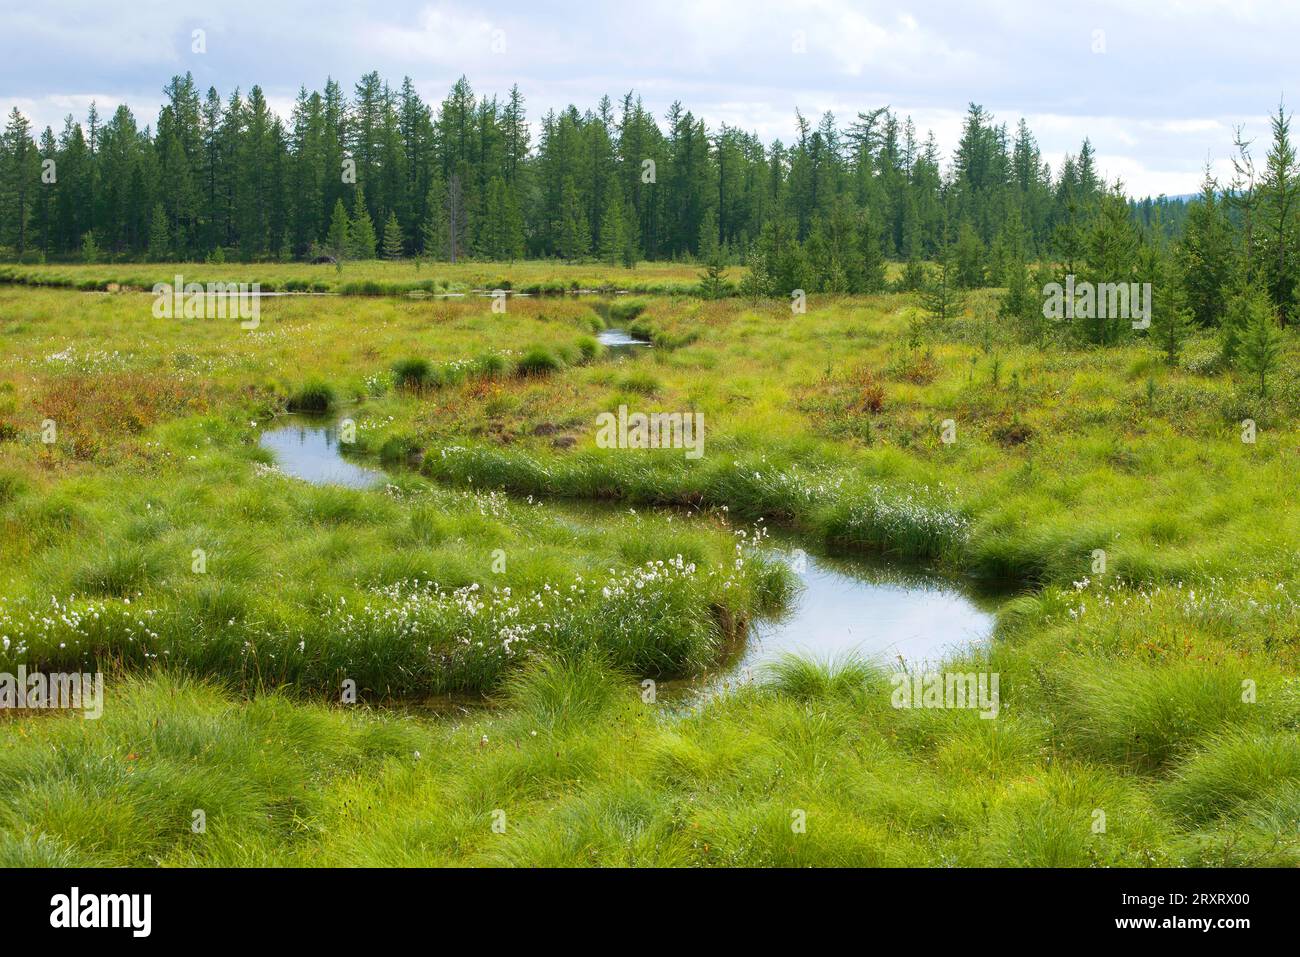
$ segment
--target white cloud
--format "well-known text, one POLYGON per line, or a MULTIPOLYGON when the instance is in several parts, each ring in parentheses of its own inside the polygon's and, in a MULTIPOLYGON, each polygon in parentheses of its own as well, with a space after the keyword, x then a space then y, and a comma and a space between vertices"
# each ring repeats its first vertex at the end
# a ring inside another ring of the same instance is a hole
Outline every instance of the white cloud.
POLYGON ((362 73, 374 69, 395 85, 408 73, 426 98, 438 100, 461 73, 481 92, 502 93, 518 82, 535 121, 549 108, 593 107, 601 96, 636 89, 659 117, 675 99, 713 125, 724 121, 769 139, 792 139, 796 106, 811 119, 830 108, 846 123, 859 111, 888 104, 935 133, 946 154, 955 144, 968 101, 981 103, 1010 125, 1025 114, 1048 155, 1076 152, 1084 135, 1091 137, 1103 166, 1140 191, 1179 192, 1207 161, 1227 158, 1235 124, 1266 136, 1261 119, 1292 81, 1293 42, 1300 26, 1300 5, 1276 0, 1067 0, 1047 6, 1031 0, 937 0, 900 9, 895 0, 668 0, 653 6, 594 6, 579 0, 444 3, 425 0, 226 0, 219 9, 206 0, 137 4, 114 0, 48 0, 8 11, 0 35, 0 107, 19 105, 39 125, 59 126, 68 111, 82 117, 93 90, 103 113, 126 101, 142 125, 155 122, 163 86, 173 73, 191 70, 202 89, 214 84, 224 96, 257 83, 282 114, 301 84, 318 89, 329 74, 349 89, 362 73), (208 53, 195 56, 188 47, 192 28, 208 30, 208 53), (1091 53, 1093 30, 1105 30, 1106 54, 1091 53), (792 51, 793 32, 803 31, 807 53, 792 51), (492 49, 497 29, 505 50, 492 49))
POLYGON ((410 62, 414 60, 426 60, 436 64, 453 61, 460 63, 482 60, 491 53, 494 25, 489 18, 427 8, 419 16, 416 26, 378 22, 364 24, 359 41, 365 50, 385 61, 410 62))

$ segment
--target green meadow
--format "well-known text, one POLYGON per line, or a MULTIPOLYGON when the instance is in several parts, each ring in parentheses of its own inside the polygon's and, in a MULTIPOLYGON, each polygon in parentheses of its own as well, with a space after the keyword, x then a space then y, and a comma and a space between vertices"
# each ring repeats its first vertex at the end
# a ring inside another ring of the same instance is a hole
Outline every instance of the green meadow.
MULTIPOLYGON (((157 283, 172 283, 179 273, 189 282, 257 282, 262 292, 331 293, 343 295, 454 294, 501 289, 534 295, 559 295, 587 290, 690 295, 698 285, 698 267, 692 263, 642 262, 631 268, 589 263, 551 262, 486 263, 477 261, 393 260, 374 259, 340 264, 266 263, 67 263, 54 266, 0 265, 0 281, 42 287, 69 288, 84 291, 117 291, 123 289, 151 289, 157 283)), ((724 279, 737 281, 741 270, 732 267, 723 271, 724 279)))
POLYGON ((783 300, 698 297, 698 268, 404 263, 389 265, 6 266, 0 291, 0 672, 104 672, 103 717, 35 710, 0 712, 0 862, 6 865, 1293 866, 1300 862, 1300 566, 1297 482, 1300 347, 1289 329, 1266 393, 1218 360, 1218 340, 1193 332, 1174 364, 1145 337, 1097 348, 1057 325, 1034 337, 999 316, 997 291, 975 291, 961 312, 936 320, 914 294, 812 295, 803 314, 783 300), (894 661, 785 657, 749 683, 684 710, 646 697, 644 684, 700 675, 734 652, 757 619, 777 615, 797 597, 799 577, 768 548, 766 528, 780 528, 812 547, 928 569, 1001 595, 993 639, 944 663, 943 671, 999 675, 1000 710, 894 706, 894 661), (285 473, 258 440, 290 410, 327 412, 356 425, 345 457, 385 475, 369 489, 310 484, 285 473), (344 293, 262 299, 255 329, 231 319, 155 319, 147 288, 180 272, 194 281, 260 281, 264 290, 344 293), (597 415, 619 409, 704 414, 704 450, 598 448, 597 415), (624 328, 650 344, 619 353, 599 342, 602 329, 624 328), (409 297, 406 292, 532 291, 507 299, 409 297), (603 503, 599 522, 570 506, 603 503))

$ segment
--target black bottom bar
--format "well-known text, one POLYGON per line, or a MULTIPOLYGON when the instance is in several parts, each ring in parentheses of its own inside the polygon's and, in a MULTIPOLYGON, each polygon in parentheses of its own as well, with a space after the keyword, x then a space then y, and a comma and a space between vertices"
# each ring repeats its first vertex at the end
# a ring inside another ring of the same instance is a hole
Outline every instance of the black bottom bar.
POLYGON ((115 938, 127 943, 200 941, 205 944, 290 942, 340 945, 354 933, 372 944, 388 937, 408 940, 413 933, 479 930, 498 940, 503 932, 536 936, 547 928, 582 932, 585 921, 604 938, 612 921, 626 921, 628 934, 671 933, 711 927, 732 942, 751 933, 761 938, 785 925, 792 929, 851 932, 867 941, 876 931, 899 931, 932 940, 953 936, 990 942, 988 935, 1051 931, 1064 940, 1126 937, 1186 941, 1195 937, 1227 944, 1253 931, 1279 933, 1293 924, 1299 879, 1293 871, 1237 870, 1188 870, 590 871, 130 870, 9 871, 0 871, 0 891, 10 945, 28 938, 115 938))

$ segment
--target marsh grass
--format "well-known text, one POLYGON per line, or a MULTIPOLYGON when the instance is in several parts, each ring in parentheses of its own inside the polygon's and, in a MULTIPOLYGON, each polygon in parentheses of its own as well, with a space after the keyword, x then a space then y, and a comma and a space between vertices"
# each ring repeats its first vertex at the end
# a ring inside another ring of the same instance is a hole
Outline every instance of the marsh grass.
POLYGON ((1203 734, 1228 725, 1254 720, 1259 712, 1241 701, 1241 681, 1227 669, 1207 667, 1190 663, 1160 667, 1144 666, 1135 662, 1107 665, 1080 661, 1065 672, 1059 696, 1061 712, 1059 724, 1081 752, 1105 761, 1151 771, 1171 763, 1203 734))
POLYGON ((397 388, 418 389, 436 383, 435 373, 431 363, 426 359, 418 357, 400 359, 393 367, 393 383, 397 388))
POLYGON ((551 351, 541 346, 532 346, 519 359, 516 364, 516 370, 517 374, 524 377, 549 375, 560 371, 563 367, 563 361, 551 351))
POLYGON ((552 260, 514 263, 505 276, 501 263, 427 263, 376 261, 345 261, 341 270, 332 265, 313 265, 302 263, 119 263, 0 266, 0 283, 91 291, 124 290, 124 294, 150 290, 156 282, 170 283, 178 271, 194 282, 259 282, 263 292, 330 292, 342 295, 373 297, 447 292, 468 294, 478 290, 507 289, 535 296, 562 296, 582 292, 610 293, 620 291, 664 295, 698 295, 697 268, 689 264, 642 262, 635 270, 598 264, 568 264, 552 260))
MULTIPOLYGON (((756 553, 738 553, 730 535, 709 529, 689 530, 652 517, 614 519, 575 537, 561 520, 535 507, 517 506, 498 495, 441 491, 412 476, 392 495, 335 486, 314 486, 253 471, 248 460, 256 456, 228 430, 191 469, 208 480, 157 489, 124 478, 112 484, 83 484, 75 519, 33 497, 14 542, 40 542, 43 552, 0 606, 1 661, 8 666, 27 660, 58 671, 110 667, 146 672, 158 661, 195 675, 218 676, 248 690, 291 686, 304 695, 331 694, 348 677, 372 699, 493 689, 535 650, 601 651, 613 665, 644 675, 682 675, 712 665, 737 626, 782 594, 778 570, 756 553), (83 522, 110 544, 86 551, 75 536, 83 522), (493 572, 494 547, 511 554, 508 577, 493 572), (473 558, 465 553, 466 540, 494 543, 473 558), (196 571, 191 557, 203 550, 205 566, 196 571)), ((415 449, 390 436, 380 454, 398 461, 409 459, 415 449)))
POLYGON ((614 669, 594 648, 535 658, 508 679, 504 688, 504 701, 519 714, 516 718, 550 734, 581 728, 599 720, 626 697, 631 674, 614 669))
MULTIPOLYGON (((258 331, 201 323, 150 324, 147 297, 2 286, 7 353, 0 363, 0 409, 18 433, 0 444, 0 630, 3 666, 105 667, 111 696, 101 723, 59 716, 5 716, 0 725, 0 862, 27 864, 828 864, 1044 866, 1297 865, 1297 693, 1288 678, 1300 666, 1295 453, 1281 426, 1300 414, 1294 335, 1267 403, 1211 362, 1156 368, 1144 343, 1085 350, 1064 339, 1039 346, 962 319, 909 340, 915 305, 906 296, 814 300, 798 318, 782 303, 610 297, 606 317, 650 336, 657 345, 634 359, 592 363, 586 338, 604 318, 585 300, 513 298, 504 317, 478 299, 267 299, 258 331), (1016 584, 1026 590, 1001 610, 995 641, 943 666, 1000 673, 1003 709, 992 722, 969 711, 891 708, 887 675, 855 662, 782 661, 767 680, 672 720, 640 700, 636 682, 705 668, 752 617, 787 603, 796 583, 752 551, 737 552, 733 525, 761 518, 790 525, 812 540, 1016 584), (338 402, 359 400, 357 456, 423 462, 373 490, 318 488, 275 474, 257 434, 308 380, 331 384, 338 402), (706 457, 596 450, 588 427, 616 390, 654 408, 705 412, 706 457), (495 709, 436 721, 370 705, 461 689, 498 695, 495 709), (539 501, 595 498, 639 510, 591 525, 539 501), (417 355, 439 372, 438 389, 386 389, 394 364, 417 355), (733 532, 647 514, 659 504, 727 516, 733 532), (512 374, 527 345, 547 354, 547 375, 512 374), (333 707, 343 677, 359 680, 361 708, 333 707), (210 808, 206 841, 188 830, 197 801, 210 808), (48 447, 36 437, 52 407, 62 438, 48 447), (1242 417, 1263 424, 1255 444, 1240 441, 1242 417), (510 602, 466 610, 506 586, 510 602), (192 549, 208 551, 207 573, 191 572, 192 549), (790 831, 791 809, 807 812, 807 833, 790 831), (506 810, 506 833, 491 832, 493 810, 506 810), (492 571, 493 548, 506 551, 508 571, 492 571), (952 418, 958 440, 942 443, 940 423, 952 418)), ((450 270, 347 264, 343 277, 278 266, 223 267, 222 279, 263 274, 270 283, 438 283, 437 288, 598 288, 601 276, 529 263, 515 275, 469 263, 450 270)), ((38 269, 31 281, 145 284, 147 265, 38 269)), ((666 267, 645 280, 692 284, 666 267)))
MULTIPOLYGON (((635 456, 612 451, 587 451, 571 455, 528 454, 477 447, 461 447, 425 457, 423 472, 441 481, 468 486, 504 489, 518 494, 593 499, 619 498, 636 504, 723 507, 739 518, 770 518, 799 526, 815 535, 821 543, 918 559, 945 559, 956 567, 964 557, 969 521, 940 489, 889 489, 797 467, 781 468, 768 461, 712 459, 696 464, 671 451, 651 451, 635 456)), ((650 382, 631 382, 649 388, 650 382)))
POLYGON ((828 661, 820 661, 801 655, 785 654, 768 666, 768 676, 778 692, 797 701, 816 701, 824 699, 852 699, 871 687, 878 691, 883 687, 885 677, 878 667, 852 655, 828 661))
POLYGON ((655 396, 661 389, 661 383, 653 374, 643 371, 639 371, 628 375, 619 381, 619 388, 638 395, 648 397, 655 396))
POLYGON ((325 413, 333 408, 337 400, 337 395, 333 386, 320 379, 309 379, 290 395, 286 407, 291 411, 315 413, 325 413))
POLYGON ((22 719, 25 732, 0 753, 0 787, 24 786, 19 798, 0 807, 0 858, 13 864, 362 865, 908 865, 1131 866, 1198 862, 1210 855, 1229 861, 1296 862, 1297 841, 1270 833, 1266 822, 1239 827, 1232 846, 1215 840, 1186 819, 1185 805, 1199 822, 1237 806, 1276 807, 1287 800, 1296 775, 1293 743, 1277 739, 1218 739, 1154 801, 1105 767, 1063 759, 1044 772, 1034 771, 1042 739, 1020 723, 950 722, 940 725, 929 752, 909 755, 890 745, 888 728, 899 713, 878 705, 871 674, 849 664, 827 669, 788 662, 781 681, 721 698, 708 714, 664 723, 600 657, 564 656, 536 660, 506 683, 500 708, 488 715, 432 724, 358 709, 330 708, 268 695, 246 702, 217 689, 164 675, 114 686, 113 705, 95 726, 75 718, 22 719), (192 809, 206 810, 207 833, 191 832, 192 809), (1097 808, 1107 808, 1107 830, 1099 835, 1091 827, 1097 808), (807 831, 792 832, 792 809, 803 813, 807 831), (503 814, 504 831, 493 831, 494 814, 503 814), (1002 787, 989 773, 1017 780, 1002 787))
POLYGON ((1161 788, 1158 797, 1160 803, 1178 818, 1192 823, 1203 824, 1253 805, 1267 805, 1278 796, 1293 803, 1295 790, 1300 778, 1300 742, 1291 734, 1232 731, 1218 733, 1179 767, 1170 781, 1161 788))

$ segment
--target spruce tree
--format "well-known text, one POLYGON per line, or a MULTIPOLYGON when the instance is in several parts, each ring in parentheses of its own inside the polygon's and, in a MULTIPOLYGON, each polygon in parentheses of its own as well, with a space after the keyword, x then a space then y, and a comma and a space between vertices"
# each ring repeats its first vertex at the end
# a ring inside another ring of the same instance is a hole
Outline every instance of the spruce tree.
POLYGON ((601 224, 600 235, 600 259, 607 264, 614 265, 624 256, 626 249, 626 238, 622 199, 616 190, 611 192, 601 224))
POLYGON ((726 267, 716 251, 706 263, 704 271, 699 275, 701 293, 705 299, 722 299, 726 289, 725 273, 726 267))
MULTIPOLYGON (((69 121, 60 137, 44 133, 36 144, 29 121, 10 112, 0 139, 0 243, 16 255, 40 249, 55 257, 72 257, 91 228, 107 254, 142 257, 151 251, 154 205, 161 201, 168 226, 168 255, 214 255, 218 247, 256 257, 328 246, 340 198, 364 248, 366 228, 352 196, 361 182, 371 230, 382 232, 391 211, 403 227, 403 249, 453 259, 468 248, 504 260, 528 252, 577 260, 594 251, 605 261, 708 256, 715 241, 726 261, 747 261, 765 225, 789 214, 795 242, 765 261, 783 285, 868 292, 877 286, 878 252, 907 262, 901 288, 921 288, 927 259, 955 240, 960 286, 1001 283, 1010 273, 1013 220, 1023 221, 1025 261, 1042 255, 1081 273, 1094 270, 1096 223, 1115 228, 1121 218, 1146 233, 1173 232, 1187 218, 1179 258, 1188 304, 1200 325, 1216 325, 1226 309, 1229 260, 1246 259, 1248 282, 1260 284, 1288 323, 1293 319, 1300 276, 1300 162, 1289 138, 1289 117, 1278 111, 1268 158, 1257 171, 1239 137, 1233 184, 1221 191, 1206 187, 1201 202, 1105 200, 1090 144, 1051 173, 1024 123, 1010 140, 986 111, 972 105, 949 177, 942 172, 937 145, 884 109, 863 115, 844 129, 829 115, 812 124, 800 117, 796 143, 769 143, 731 127, 708 130, 698 116, 677 105, 661 123, 629 95, 617 120, 607 101, 588 111, 574 105, 539 118, 536 148, 531 150, 522 97, 514 90, 507 105, 474 94, 465 78, 432 110, 406 82, 396 94, 374 73, 363 77, 350 104, 338 83, 328 80, 322 92, 300 91, 287 124, 278 121, 260 89, 200 97, 191 77, 174 77, 155 123, 144 121, 122 106, 105 123, 96 107, 84 126, 69 121), (57 158, 58 182, 42 183, 40 161, 57 158), (605 220, 623 218, 623 244, 604 235, 605 220), (357 180, 338 176, 354 161, 357 180)), ((1087 329, 1094 339, 1112 341, 1121 328, 1087 329)), ((1078 278, 1123 283, 1109 268, 1106 274, 1078 278)), ((347 234, 332 250, 348 254, 347 234)))
MULTIPOLYGON (((1086 279, 1095 284, 1126 284, 1136 279, 1140 239, 1122 185, 1118 183, 1101 198, 1097 214, 1088 233, 1085 253, 1086 279)), ((1125 316, 1103 315, 1098 302, 1091 318, 1084 317, 1082 329, 1089 341, 1099 345, 1114 344, 1129 321, 1125 316)))
POLYGON ((948 320, 958 316, 965 310, 965 298, 959 287, 956 251, 953 244, 947 242, 940 250, 936 269, 932 280, 923 290, 921 299, 923 308, 933 317, 940 320, 948 320))
POLYGON ((466 198, 466 182, 460 171, 467 167, 467 162, 463 160, 458 165, 458 172, 453 172, 448 180, 445 193, 444 210, 447 226, 447 237, 445 245, 448 260, 453 263, 459 261, 465 252, 468 244, 468 237, 473 234, 470 227, 469 204, 466 198))
POLYGON ((1165 257, 1158 266, 1153 298, 1151 322, 1151 336, 1159 348, 1164 352, 1166 364, 1172 367, 1177 365, 1184 342, 1190 333, 1192 318, 1180 279, 1178 266, 1171 258, 1165 257))
POLYGON ((154 207, 150 225, 148 248, 149 259, 153 262, 164 262, 170 257, 170 237, 166 213, 161 203, 157 203, 154 207))
POLYGON ((514 190, 500 177, 494 177, 488 186, 486 210, 482 222, 482 232, 479 252, 487 259, 499 261, 513 261, 523 254, 522 219, 514 195, 514 190))
POLYGON ((897 283, 897 290, 904 292, 917 292, 922 290, 928 285, 928 276, 921 250, 920 230, 915 211, 915 201, 909 193, 904 211, 903 230, 903 249, 906 259, 904 268, 897 283))
POLYGON ((751 252, 748 271, 741 284, 743 294, 754 298, 763 297, 785 298, 791 295, 796 288, 808 291, 810 274, 804 252, 797 240, 797 225, 790 217, 776 216, 764 224, 751 252))
POLYGON ((446 261, 449 257, 449 226, 446 214, 446 192, 442 179, 435 176, 427 193, 425 207, 425 218, 421 225, 421 242, 424 255, 437 261, 446 261))
POLYGON ((1007 291, 1001 298, 998 308, 999 316, 1022 330, 1025 338, 1030 341, 1038 341, 1041 334, 1041 304, 1041 300, 1032 286, 1030 272, 1026 263, 1017 255, 1011 255, 1005 279, 1007 291))
POLYGON ((563 186, 562 217, 559 252, 561 257, 570 261, 586 258, 590 253, 590 233, 587 219, 580 202, 577 190, 572 178, 568 178, 563 186))
POLYGON ((30 239, 30 222, 39 181, 40 157, 36 145, 30 137, 30 123, 15 106, 11 112, 3 134, 0 138, 0 245, 9 245, 21 259, 30 239))
POLYGON ((376 234, 365 201, 363 188, 359 185, 355 195, 353 215, 349 225, 347 246, 350 258, 358 260, 370 260, 376 257, 376 234))
POLYGON ((1207 168, 1200 197, 1189 205, 1183 235, 1177 249, 1180 277, 1187 303, 1197 324, 1204 328, 1221 324, 1225 310, 1234 261, 1232 228, 1226 214, 1225 205, 1218 197, 1218 186, 1207 168))
POLYGON ((1017 326, 1026 340, 1042 345, 1045 324, 1041 287, 1032 275, 1026 260, 1026 232, 1019 208, 1012 208, 1001 235, 1003 249, 1001 257, 1004 262, 1004 271, 994 277, 1005 283, 1007 291, 1000 300, 998 310, 1000 316, 1017 326))
POLYGON ((700 260, 705 264, 705 270, 699 274, 701 294, 707 299, 720 299, 724 295, 725 289, 724 275, 726 266, 721 247, 717 240, 717 220, 711 207, 707 212, 701 224, 698 247, 700 260))
POLYGON ((1253 292, 1249 295, 1248 321, 1242 335, 1237 364, 1247 376, 1258 379, 1258 390, 1261 396, 1267 395, 1267 377, 1276 370, 1281 350, 1281 338, 1269 299, 1261 293, 1253 292))
POLYGON ((624 205, 624 242, 621 254, 621 261, 623 266, 630 269, 634 269, 640 256, 635 209, 629 205, 624 205))
POLYGON ((505 247, 505 222, 504 179, 494 176, 488 185, 484 211, 479 220, 480 232, 477 250, 479 256, 489 261, 499 261, 505 258, 503 251, 505 247))
POLYGON ((867 294, 883 293, 887 284, 887 266, 882 231, 877 227, 875 218, 868 212, 863 215, 861 220, 858 241, 858 250, 860 261, 860 292, 867 294))
POLYGON ((525 238, 523 217, 517 199, 515 187, 507 182, 503 191, 503 243, 502 256, 512 262, 525 255, 525 238))
POLYGON ((1224 362, 1231 365, 1237 362, 1243 337, 1251 319, 1251 307, 1252 295, 1243 275, 1239 273, 1235 278, 1225 306, 1219 329, 1220 355, 1224 362))
POLYGON ((395 260, 402 258, 404 251, 404 243, 403 234, 395 212, 390 212, 385 225, 383 235, 382 254, 384 259, 395 260))
POLYGON ((915 292, 924 290, 929 283, 929 275, 925 264, 918 256, 908 257, 897 283, 897 289, 902 292, 915 292))
POLYGON ((335 204, 327 236, 326 245, 331 255, 337 259, 342 259, 348 254, 349 248, 350 221, 343 203, 342 199, 337 199, 335 204))
POLYGON ((963 289, 974 289, 982 287, 985 281, 985 250, 982 242, 969 222, 964 222, 959 230, 955 251, 957 284, 963 289))
POLYGON ((714 257, 718 244, 718 220, 713 207, 709 207, 702 216, 697 236, 696 251, 697 259, 701 262, 707 262, 714 257))

